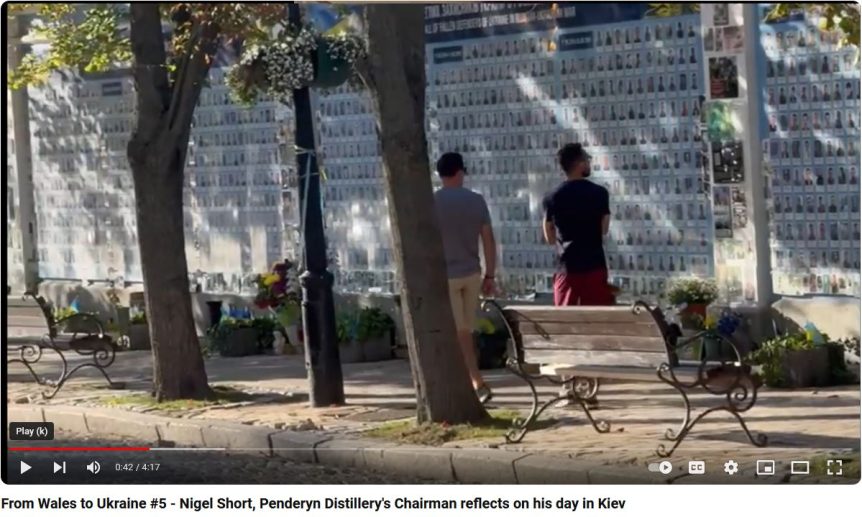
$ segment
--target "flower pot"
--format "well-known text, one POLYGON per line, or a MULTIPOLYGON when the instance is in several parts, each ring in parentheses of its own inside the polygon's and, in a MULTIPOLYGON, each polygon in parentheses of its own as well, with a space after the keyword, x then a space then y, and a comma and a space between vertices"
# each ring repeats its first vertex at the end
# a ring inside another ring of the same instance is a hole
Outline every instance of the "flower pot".
POLYGON ((121 335, 128 335, 129 331, 130 323, 130 307, 122 307, 116 306, 115 309, 116 318, 115 322, 116 326, 116 331, 121 335))
POLYGON ((685 308, 681 310, 680 315, 695 315, 699 316, 704 319, 706 318, 707 304, 697 303, 689 303, 685 308))
POLYGON ((342 59, 335 59, 331 57, 327 51, 329 44, 325 39, 320 39, 314 56, 314 80, 308 85, 311 87, 317 87, 321 88, 334 87, 341 85, 350 77, 352 71, 351 64, 342 59))
POLYGON ((128 334, 129 340, 129 350, 150 350, 151 348, 149 329, 147 324, 138 323, 130 325, 128 334))
POLYGON ((303 344, 300 335, 300 329, 298 325, 292 325, 284 328, 287 339, 286 353, 296 354, 303 349, 303 344))
POLYGON ((829 385, 830 378, 829 351, 827 347, 818 347, 808 350, 786 350, 781 363, 782 386, 792 388, 797 388, 829 385))
POLYGON ((706 316, 707 305, 703 304, 688 304, 684 309, 680 310, 679 315, 681 327, 687 330, 699 330, 703 329, 706 316))
POLYGON ((234 330, 224 337, 224 341, 219 350, 219 354, 223 357, 239 357, 256 354, 259 350, 259 333, 257 329, 253 328, 240 328, 234 330))
POLYGON ((703 358, 707 361, 736 361, 737 357, 730 344, 718 337, 705 336, 702 340, 703 352, 703 358))
POLYGON ((382 336, 370 339, 368 341, 361 343, 363 357, 363 361, 368 362, 374 362, 392 359, 391 335, 388 331, 382 336))
POLYGON ((505 365, 506 349, 508 340, 506 334, 496 333, 494 334, 478 334, 475 340, 477 351, 477 359, 479 370, 496 369, 503 368, 505 365))
POLYGON ((345 364, 350 363, 358 363, 363 361, 363 356, 362 347, 360 343, 353 341, 345 343, 339 343, 339 355, 341 363, 345 364))

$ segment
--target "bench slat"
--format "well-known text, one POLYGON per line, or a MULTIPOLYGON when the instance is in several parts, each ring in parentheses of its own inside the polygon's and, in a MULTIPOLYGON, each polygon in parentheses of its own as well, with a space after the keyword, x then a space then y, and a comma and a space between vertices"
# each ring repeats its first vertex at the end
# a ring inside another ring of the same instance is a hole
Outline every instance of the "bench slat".
POLYGON ((638 314, 633 313, 631 308, 626 306, 610 306, 592 307, 588 306, 566 307, 540 306, 509 306, 504 309, 504 313, 511 322, 518 323, 525 321, 531 321, 541 323, 555 322, 560 323, 632 323, 636 322, 655 323, 652 317, 646 310, 638 314))
MULTIPOLYGON (((637 382, 660 382, 655 368, 626 367, 602 366, 596 365, 580 366, 558 365, 546 365, 539 368, 540 372, 545 375, 571 377, 581 377, 632 381, 637 382)), ((678 367, 673 369, 677 379, 682 382, 689 383, 694 382, 697 378, 697 367, 678 367)))
POLYGON ((47 322, 44 316, 31 315, 27 316, 19 315, 8 316, 6 323, 7 327, 22 326, 28 327, 31 326, 40 325, 44 327, 48 326, 47 322))
POLYGON ((566 350, 540 349, 525 349, 523 352, 524 362, 541 365, 554 364, 583 364, 603 366, 632 367, 646 367, 655 369, 660 365, 668 361, 666 353, 641 352, 637 353, 612 351, 566 350))
POLYGON ((42 317, 44 320, 45 316, 44 313, 40 307, 34 303, 34 304, 27 306, 7 306, 6 313, 7 317, 20 316, 35 316, 42 317))
POLYGON ((638 322, 624 323, 602 322, 543 322, 523 321, 518 323, 518 331, 523 335, 533 334, 538 335, 546 334, 553 336, 563 335, 596 336, 626 336, 661 337, 660 331, 654 322, 638 322))
POLYGON ((597 350, 629 352, 653 352, 666 354, 667 349, 664 340, 658 337, 610 336, 592 336, 556 335, 549 338, 537 335, 521 335, 522 348, 526 350, 531 349, 548 349, 557 350, 561 352, 584 350, 584 351, 597 350))

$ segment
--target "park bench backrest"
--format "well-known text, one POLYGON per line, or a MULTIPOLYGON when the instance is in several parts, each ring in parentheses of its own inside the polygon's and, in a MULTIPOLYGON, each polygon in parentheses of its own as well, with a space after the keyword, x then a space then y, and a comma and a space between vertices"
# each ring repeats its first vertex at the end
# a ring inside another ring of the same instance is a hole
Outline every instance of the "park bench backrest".
POLYGON ((46 314, 45 309, 36 300, 31 297, 23 298, 20 296, 7 296, 6 309, 6 323, 8 337, 41 336, 47 335, 52 333, 51 325, 52 321, 46 314))
POLYGON ((529 364, 563 364, 635 367, 656 367, 665 362, 676 363, 675 356, 670 352, 662 329, 650 311, 643 308, 637 311, 630 307, 611 306, 601 307, 508 306, 503 311, 512 331, 521 362, 529 364))

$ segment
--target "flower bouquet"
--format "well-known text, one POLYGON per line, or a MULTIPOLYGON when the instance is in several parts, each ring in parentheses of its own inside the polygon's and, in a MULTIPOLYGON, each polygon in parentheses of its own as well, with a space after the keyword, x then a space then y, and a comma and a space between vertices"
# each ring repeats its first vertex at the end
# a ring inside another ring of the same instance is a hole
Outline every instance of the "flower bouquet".
POLYGON ((283 262, 274 264, 271 271, 256 277, 257 294, 255 298, 255 305, 262 309, 268 309, 273 312, 277 320, 287 333, 291 344, 298 345, 301 339, 298 330, 301 314, 301 300, 299 283, 295 265, 287 259, 283 262))

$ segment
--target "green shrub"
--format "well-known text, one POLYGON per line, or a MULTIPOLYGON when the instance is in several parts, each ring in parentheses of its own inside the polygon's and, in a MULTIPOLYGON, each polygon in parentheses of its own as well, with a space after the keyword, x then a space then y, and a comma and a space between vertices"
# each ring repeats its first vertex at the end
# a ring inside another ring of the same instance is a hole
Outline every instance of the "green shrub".
POLYGON ((352 312, 342 312, 338 314, 336 321, 336 335, 338 343, 363 342, 384 336, 388 332, 394 329, 395 325, 393 319, 379 308, 373 307, 367 307, 358 311, 352 312))

